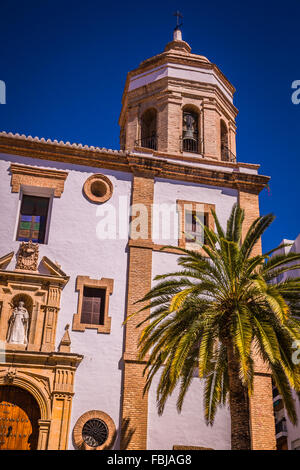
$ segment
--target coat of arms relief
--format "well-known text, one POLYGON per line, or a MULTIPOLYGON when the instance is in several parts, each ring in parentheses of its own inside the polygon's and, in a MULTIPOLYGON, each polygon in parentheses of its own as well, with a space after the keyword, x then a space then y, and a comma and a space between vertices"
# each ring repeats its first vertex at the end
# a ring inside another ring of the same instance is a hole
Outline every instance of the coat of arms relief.
POLYGON ((37 271, 39 252, 39 244, 34 244, 31 240, 28 242, 21 242, 19 250, 17 254, 17 258, 16 269, 28 270, 37 271))

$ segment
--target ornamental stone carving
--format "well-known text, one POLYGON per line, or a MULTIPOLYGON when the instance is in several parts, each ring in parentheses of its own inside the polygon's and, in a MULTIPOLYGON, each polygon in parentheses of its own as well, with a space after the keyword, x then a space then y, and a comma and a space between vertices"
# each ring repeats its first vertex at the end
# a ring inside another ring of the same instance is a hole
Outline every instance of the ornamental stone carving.
POLYGON ((5 383, 12 384, 17 374, 17 372, 16 368, 10 367, 7 371, 6 375, 4 377, 4 381, 5 383))
POLYGON ((10 167, 11 175, 11 182, 12 192, 19 192, 22 185, 34 186, 35 187, 49 188, 53 190, 55 197, 60 197, 64 190, 64 184, 67 177, 68 173, 64 171, 47 169, 43 169, 26 165, 21 165, 12 163, 10 167))
POLYGON ((22 242, 18 251, 17 258, 16 269, 36 271, 38 264, 39 248, 38 244, 34 244, 31 240, 28 242, 22 242))
MULTIPOLYGON (((74 379, 77 368, 84 356, 70 352, 70 337, 67 329, 61 342, 59 352, 56 351, 56 330, 60 305, 61 293, 69 278, 57 264, 44 256, 41 260, 40 270, 37 269, 38 255, 38 245, 29 242, 21 244, 17 259, 17 269, 13 270, 6 269, 13 258, 14 251, 0 258, 0 387, 10 385, 26 390, 34 397, 40 408, 40 418, 38 422, 38 441, 36 446, 38 450, 64 450, 68 448, 72 400, 74 393, 74 379)), ((13 419, 9 413, 6 420, 13 419)))

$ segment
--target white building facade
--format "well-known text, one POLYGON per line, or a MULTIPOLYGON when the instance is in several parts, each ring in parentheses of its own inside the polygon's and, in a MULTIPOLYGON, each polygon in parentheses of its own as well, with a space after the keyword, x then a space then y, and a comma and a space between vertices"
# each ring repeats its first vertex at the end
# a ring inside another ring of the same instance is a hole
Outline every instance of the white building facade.
MULTIPOLYGON (((199 240, 203 235, 193 216, 198 215, 205 224, 213 225, 210 209, 214 208, 223 227, 236 201, 246 210, 245 231, 259 214, 258 195, 270 179, 259 174, 259 165, 236 162, 235 121, 237 111, 233 104, 234 89, 220 70, 205 57, 194 54, 177 31, 173 41, 167 45, 164 52, 143 62, 136 70, 128 74, 120 114, 121 150, 110 150, 4 133, 0 133, 0 211, 2 223, 0 227, 0 421, 0 449, 156 449, 195 448, 230 449, 230 415, 227 406, 219 410, 213 427, 207 427, 204 418, 201 380, 195 377, 188 392, 181 415, 176 412, 176 391, 170 399, 162 416, 157 416, 155 382, 149 392, 143 395, 144 379, 142 372, 145 364, 137 359, 140 314, 123 326, 123 322, 137 307, 133 304, 150 289, 157 274, 175 270, 180 246, 193 247, 194 241, 186 239, 183 233, 189 228, 199 240), (159 251, 165 244, 174 246, 163 252, 159 251)), ((251 407, 252 445, 254 449, 269 449, 275 447, 271 377, 261 365, 257 367, 251 407), (261 425, 272 431, 267 434, 260 433, 261 425)))
MULTIPOLYGON (((300 424, 294 425, 290 420, 284 406, 282 398, 275 384, 273 387, 273 398, 275 417, 275 423, 277 448, 281 450, 300 450, 300 424)), ((293 253, 300 253, 300 233, 295 240, 288 240, 284 239, 280 244, 281 245, 285 244, 290 245, 275 252, 274 255, 293 253)), ((277 278, 277 282, 281 282, 289 278, 300 277, 300 269, 294 269, 296 270, 289 271, 282 274, 277 278)), ((299 399, 295 391, 293 391, 293 396, 295 403, 297 418, 300 419, 300 406, 299 399)), ((295 356, 293 360, 300 361, 299 346, 295 344, 295 356)))

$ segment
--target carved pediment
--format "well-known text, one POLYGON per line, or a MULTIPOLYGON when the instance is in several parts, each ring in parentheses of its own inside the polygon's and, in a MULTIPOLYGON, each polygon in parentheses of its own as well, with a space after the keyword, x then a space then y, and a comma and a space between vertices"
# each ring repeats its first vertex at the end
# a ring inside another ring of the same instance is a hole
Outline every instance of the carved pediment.
POLYGON ((9 254, 5 255, 0 258, 0 269, 5 269, 8 265, 12 259, 14 254, 14 252, 10 252, 9 254))
POLYGON ((56 262, 51 261, 48 257, 44 256, 42 259, 42 262, 44 266, 49 272, 51 275, 55 275, 61 277, 67 277, 67 276, 62 270, 60 265, 56 262))
POLYGON ((15 270, 11 271, 5 270, 11 261, 15 253, 11 252, 1 257, 0 258, 0 275, 6 273, 11 275, 15 273, 27 272, 27 276, 33 275, 35 279, 37 275, 43 279, 49 276, 59 278, 64 281, 63 284, 68 282, 69 278, 65 272, 61 268, 57 261, 53 261, 46 256, 43 257, 40 264, 38 263, 39 259, 39 245, 31 241, 27 242, 22 242, 17 253, 16 258, 17 258, 15 270))

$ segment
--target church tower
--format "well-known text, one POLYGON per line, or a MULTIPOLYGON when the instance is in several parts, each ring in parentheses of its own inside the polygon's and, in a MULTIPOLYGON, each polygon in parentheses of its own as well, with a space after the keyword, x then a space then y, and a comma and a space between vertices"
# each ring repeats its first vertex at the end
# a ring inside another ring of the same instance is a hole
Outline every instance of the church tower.
POLYGON ((236 162, 236 144, 235 139, 237 110, 233 104, 233 96, 235 89, 216 65, 212 63, 204 56, 191 53, 191 48, 188 43, 182 40, 182 34, 179 28, 175 28, 172 41, 167 44, 163 52, 142 62, 138 68, 128 73, 122 103, 122 107, 119 122, 121 128, 120 139, 121 149, 132 150, 138 148, 149 149, 163 153, 180 155, 186 157, 192 156, 232 162, 236 162))
MULTIPOLYGON (((173 40, 166 45, 164 52, 144 61, 127 76, 119 121, 121 151, 126 151, 134 174, 132 196, 132 203, 146 205, 149 214, 153 207, 176 204, 183 231, 192 226, 191 214, 196 212, 196 205, 201 203, 203 223, 214 228, 210 215, 213 208, 222 220, 221 224, 225 228, 233 203, 238 203, 245 212, 243 237, 259 213, 259 194, 270 178, 258 174, 259 165, 243 163, 236 159, 236 117, 238 112, 233 103, 234 88, 217 66, 201 55, 191 53, 191 46, 183 40, 181 30, 176 26, 173 36, 173 40), (190 204, 190 212, 184 208, 185 204, 190 204)), ((135 435, 127 448, 132 449, 159 448, 166 435, 170 436, 170 422, 165 418, 156 419, 154 410, 155 396, 153 391, 143 394, 145 379, 142 374, 144 365, 136 355, 139 333, 136 325, 151 312, 145 311, 138 321, 127 324, 124 351, 124 386, 122 394, 122 414, 124 422, 130 422, 135 431, 135 435)), ((129 240, 128 317, 136 310, 135 302, 153 286, 152 279, 163 272, 171 272, 174 266, 166 253, 175 256, 176 249, 165 250, 163 255, 159 250, 167 243, 162 240, 156 240, 150 235, 148 240, 129 240)), ((252 449, 275 449, 275 433, 272 403, 272 386, 270 373, 261 359, 255 356, 254 392, 250 399, 250 422, 252 449)), ((170 241, 169 245, 192 249, 183 236, 170 241)), ((172 426, 185 423, 185 418, 180 418, 172 413, 172 426)), ((208 430, 203 428, 194 442, 201 443, 208 430)), ((261 253, 260 241, 253 250, 253 255, 261 253)), ((173 444, 182 438, 173 436, 173 444)), ((148 223, 151 228, 153 220, 148 223)))

